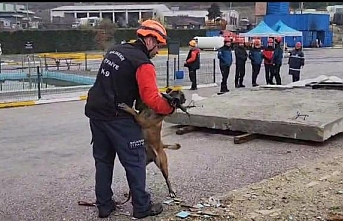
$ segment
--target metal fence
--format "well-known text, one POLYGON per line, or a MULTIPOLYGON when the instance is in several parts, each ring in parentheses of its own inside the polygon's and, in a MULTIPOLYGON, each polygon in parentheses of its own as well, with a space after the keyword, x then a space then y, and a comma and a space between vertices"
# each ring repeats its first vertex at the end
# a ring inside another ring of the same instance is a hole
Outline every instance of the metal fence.
MULTIPOLYGON (((77 93, 86 95, 86 93, 92 85, 94 81, 102 59, 90 59, 85 55, 85 60, 76 62, 68 61, 64 64, 58 64, 50 62, 46 58, 33 55, 26 55, 12 64, 8 64, 4 65, 5 61, 0 63, 4 64, 0 66, 0 103, 7 102, 47 99, 53 96, 64 94, 73 94, 77 93)), ((184 55, 177 57, 161 57, 154 62, 157 73, 157 83, 160 88, 168 86, 179 85, 186 87, 190 86, 191 83, 188 76, 188 69, 182 66, 185 59, 184 55), (176 79, 176 72, 183 72, 184 76, 183 79, 176 79)), ((216 80, 219 79, 220 73, 216 58, 201 58, 201 68, 197 72, 197 84, 205 84, 216 83, 216 80)))

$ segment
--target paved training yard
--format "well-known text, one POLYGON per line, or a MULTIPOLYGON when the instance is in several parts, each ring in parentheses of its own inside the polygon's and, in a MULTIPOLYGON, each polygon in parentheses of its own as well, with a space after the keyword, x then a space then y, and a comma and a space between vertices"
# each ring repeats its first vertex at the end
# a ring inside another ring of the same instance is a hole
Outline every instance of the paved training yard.
MULTIPOLYGON (((6 109, 0 109, 0 123, 1 127, 0 140, 0 187, 0 220, 12 221, 17 220, 81 220, 85 221, 97 220, 96 208, 77 206, 77 200, 94 201, 94 163, 91 150, 88 120, 84 115, 84 101, 76 101, 6 109)), ((319 146, 304 145, 268 140, 257 139, 243 144, 235 145, 232 137, 225 135, 200 131, 182 135, 175 135, 176 128, 166 123, 163 131, 164 141, 170 143, 179 142, 182 146, 180 150, 167 150, 169 160, 170 178, 178 197, 190 203, 195 203, 202 197, 207 197, 223 194, 228 191, 277 175, 295 167, 301 166, 315 159, 330 157, 343 152, 342 146, 343 135, 338 135, 319 146)), ((322 74, 333 75, 343 78, 342 67, 342 49, 318 49, 310 52, 304 51, 308 57, 304 71, 303 78, 315 77, 322 74)), ((168 192, 162 175, 152 163, 147 169, 147 186, 155 201, 162 201, 166 199, 168 192)), ((128 188, 124 171, 116 158, 113 186, 116 200, 123 201, 128 188)), ((210 96, 219 90, 218 88, 204 88, 195 92, 202 96, 210 96)), ((131 220, 129 216, 122 215, 118 216, 112 215, 108 220, 131 220)), ((284 65, 281 70, 285 84, 291 82, 284 65)), ((131 212, 131 206, 129 202, 123 207, 123 212, 131 212)), ((263 82, 263 67, 258 82, 263 82)), ((232 86, 234 68, 229 78, 232 86)), ((187 99, 191 97, 191 91, 186 91, 187 99)), ((247 80, 251 74, 247 67, 247 80)), ((145 220, 161 220, 158 218, 145 220)), ((169 206, 165 206, 166 212, 169 206)))

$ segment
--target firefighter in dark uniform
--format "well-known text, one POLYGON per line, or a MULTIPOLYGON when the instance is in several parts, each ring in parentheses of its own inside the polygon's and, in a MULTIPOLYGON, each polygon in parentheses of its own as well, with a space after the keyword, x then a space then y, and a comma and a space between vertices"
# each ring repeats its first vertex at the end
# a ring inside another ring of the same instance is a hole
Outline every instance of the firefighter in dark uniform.
POLYGON ((258 86, 257 82, 257 78, 260 72, 261 65, 263 60, 263 56, 261 48, 261 42, 259 39, 255 39, 253 43, 253 47, 249 50, 249 52, 248 56, 251 61, 252 69, 252 86, 254 87, 258 86))
POLYGON ((236 88, 245 87, 245 85, 243 84, 245 73, 245 67, 248 56, 244 43, 244 39, 243 38, 239 38, 238 40, 238 44, 235 49, 236 66, 235 81, 235 86, 236 88))
POLYGON ((152 20, 145 20, 137 30, 137 40, 133 43, 127 43, 116 45, 108 50, 101 64, 94 84, 89 91, 87 101, 85 107, 85 114, 90 120, 90 125, 93 143, 93 155, 95 162, 95 186, 96 202, 100 218, 106 218, 117 208, 112 198, 113 194, 111 186, 112 182, 115 156, 117 155, 126 172, 127 181, 132 195, 133 217, 140 219, 149 216, 153 216, 161 213, 163 209, 161 204, 151 202, 150 194, 146 190, 146 156, 143 135, 140 127, 131 115, 118 108, 118 104, 123 102, 132 107, 135 101, 139 99, 156 112, 165 115, 170 114, 176 109, 169 105, 168 101, 162 97, 157 86, 155 68, 150 59, 154 57, 158 52, 159 48, 166 43, 167 34, 165 29, 159 22, 152 20))
POLYGON ((281 47, 282 38, 280 37, 276 37, 275 40, 275 46, 273 56, 273 60, 272 58, 273 64, 273 69, 272 74, 271 81, 273 81, 273 77, 275 77, 276 83, 277 85, 281 85, 281 81, 280 70, 282 65, 283 55, 283 50, 281 47))
POLYGON ((265 76, 266 84, 274 85, 273 79, 272 78, 273 64, 272 57, 273 59, 274 48, 274 44, 273 46, 274 41, 272 38, 268 38, 267 43, 267 47, 264 48, 263 53, 264 64, 265 72, 265 76))
POLYGON ((295 49, 290 52, 289 61, 288 59, 289 69, 289 75, 292 75, 292 81, 295 82, 300 80, 300 73, 301 69, 304 65, 305 64, 304 59, 305 61, 303 50, 302 52, 302 47, 301 42, 297 42, 295 46, 295 49))
POLYGON ((228 79, 231 65, 232 65, 233 58, 232 57, 232 48, 231 44, 232 40, 229 36, 225 36, 224 39, 224 45, 218 49, 217 54, 217 56, 219 60, 219 64, 222 77, 220 92, 222 93, 229 92, 229 90, 227 84, 228 79))
POLYGON ((189 72, 189 78, 191 82, 191 86, 190 90, 197 90, 197 70, 200 69, 200 50, 201 49, 197 48, 197 44, 195 40, 191 40, 189 43, 190 49, 183 67, 187 67, 189 72))

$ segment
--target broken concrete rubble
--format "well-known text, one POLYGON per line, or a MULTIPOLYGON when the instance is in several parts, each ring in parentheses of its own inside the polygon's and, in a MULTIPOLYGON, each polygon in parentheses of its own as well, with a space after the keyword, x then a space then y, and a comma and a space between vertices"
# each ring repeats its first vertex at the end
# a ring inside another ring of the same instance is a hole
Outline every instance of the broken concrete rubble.
MULTIPOLYGON (((322 142, 343 131, 343 91, 335 90, 315 90, 304 88, 296 88, 280 90, 272 90, 260 88, 255 89, 247 89, 237 90, 218 96, 210 97, 195 102, 195 107, 189 108, 190 117, 178 110, 172 115, 165 118, 166 122, 182 125, 224 130, 239 131, 254 134, 258 134, 303 140, 309 141, 322 142)), ((322 77, 321 80, 328 79, 322 77)))

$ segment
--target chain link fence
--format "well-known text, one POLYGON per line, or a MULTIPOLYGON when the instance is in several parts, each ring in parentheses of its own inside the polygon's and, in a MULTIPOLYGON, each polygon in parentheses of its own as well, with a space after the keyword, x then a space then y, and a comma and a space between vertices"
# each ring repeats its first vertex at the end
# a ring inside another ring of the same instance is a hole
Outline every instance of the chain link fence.
MULTIPOLYGON (((97 57, 93 54, 82 53, 84 54, 78 58, 67 56, 54 57, 47 55, 40 56, 36 55, 26 55, 17 57, 15 62, 0 61, 0 103, 32 100, 47 99, 53 95, 71 93, 82 93, 85 95, 94 82, 102 59, 101 55, 97 57)), ((182 67, 187 55, 171 56, 165 56, 163 55, 153 60, 157 73, 157 83, 160 88, 177 85, 187 87, 191 84, 188 75, 188 68, 182 67), (183 79, 176 79, 176 73, 183 73, 183 79)), ((201 58, 201 66, 197 73, 197 84, 208 84, 215 83, 220 76, 220 72, 218 62, 215 58, 207 58, 201 58)))

